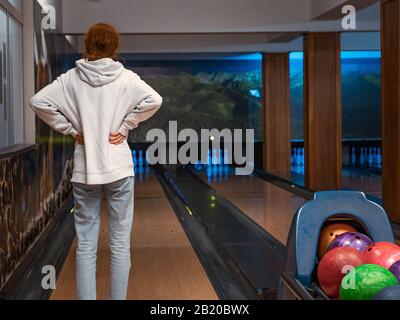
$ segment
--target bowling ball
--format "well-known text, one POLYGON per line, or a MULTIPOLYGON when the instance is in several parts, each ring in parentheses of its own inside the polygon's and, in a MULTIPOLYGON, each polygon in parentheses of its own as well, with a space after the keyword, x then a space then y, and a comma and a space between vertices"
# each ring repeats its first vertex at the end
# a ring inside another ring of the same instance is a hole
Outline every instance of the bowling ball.
POLYGON ((399 248, 400 247, 393 243, 389 242, 380 242, 373 244, 366 249, 365 254, 366 263, 369 263, 369 261, 373 261, 380 256, 385 252, 394 250, 399 249, 399 248))
POLYGON ((391 266, 389 270, 396 276, 400 283, 400 261, 397 262, 391 266))
POLYGON ((381 255, 374 259, 370 259, 370 260, 365 263, 368 263, 375 264, 383 267, 388 269, 393 266, 396 262, 400 261, 400 248, 394 250, 385 252, 381 255))
POLYGON ((363 265, 364 258, 363 254, 357 250, 353 248, 345 247, 340 247, 332 250, 327 253, 322 259, 318 267, 318 277, 319 283, 324 292, 329 296, 333 298, 338 298, 339 296, 341 283, 343 279, 349 270, 344 268, 351 266, 352 268, 363 265))
POLYGON ((373 300, 388 301, 400 300, 400 286, 398 285, 396 286, 394 286, 386 288, 381 291, 376 295, 374 296, 373 300))
MULTIPOLYGON (((389 252, 394 253, 392 252, 399 251, 400 251, 400 247, 393 243, 387 242, 381 242, 373 244, 372 245, 368 247, 364 253, 366 263, 371 264, 377 264, 376 261, 381 257, 389 252)), ((393 263, 396 262, 395 260, 393 263)))
POLYGON ((399 283, 397 279, 390 271, 383 267, 376 265, 367 264, 367 265, 358 266, 354 270, 344 277, 341 285, 340 294, 340 298, 343 300, 370 300, 383 289, 398 285, 399 283))
POLYGON ((318 253, 318 257, 321 259, 326 253, 331 242, 338 236, 345 233, 350 232, 356 232, 357 230, 353 227, 350 225, 342 223, 336 223, 328 225, 322 229, 320 235, 318 253))
POLYGON ((328 251, 339 247, 350 247, 355 249, 363 253, 369 246, 373 244, 373 241, 368 237, 360 233, 356 232, 350 232, 338 236, 335 240, 334 239, 328 248, 328 251))

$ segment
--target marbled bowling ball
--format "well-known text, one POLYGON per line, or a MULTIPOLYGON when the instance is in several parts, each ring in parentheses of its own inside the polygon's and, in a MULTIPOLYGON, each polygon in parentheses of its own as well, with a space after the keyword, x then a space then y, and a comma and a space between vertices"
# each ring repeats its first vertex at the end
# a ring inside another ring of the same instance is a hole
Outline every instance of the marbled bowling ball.
POLYGON ((396 285, 398 286, 394 286, 386 288, 381 291, 376 295, 374 296, 373 300, 384 301, 396 301, 400 300, 400 285, 396 285))
POLYGON ((372 239, 371 239, 365 235, 357 232, 349 232, 341 235, 340 235, 334 239, 328 248, 328 251, 332 250, 339 247, 350 247, 355 249, 362 253, 364 253, 367 248, 371 245, 373 244, 373 243, 372 239))
POLYGON ((387 251, 378 257, 374 259, 369 259, 371 260, 366 261, 366 263, 370 263, 378 265, 388 269, 390 268, 396 263, 400 261, 400 248, 391 251, 387 251))
POLYGON ((400 261, 397 262, 391 266, 389 270, 396 276, 400 283, 400 261))
POLYGON ((384 289, 387 288, 398 285, 399 283, 397 279, 390 271, 385 268, 380 266, 367 264, 357 267, 343 279, 340 291, 340 298, 343 300, 370 300, 374 298, 374 296, 384 289))
POLYGON ((365 254, 366 263, 371 263, 373 264, 375 260, 376 259, 380 256, 386 252, 400 249, 400 247, 393 243, 389 242, 379 242, 371 245, 367 248, 364 254, 365 254))
POLYGON ((364 260, 363 254, 357 250, 349 247, 339 247, 328 252, 322 259, 318 267, 318 280, 321 288, 329 297, 338 298, 339 296, 341 284, 343 279, 349 270, 349 266, 354 268, 363 264, 364 260))
POLYGON ((357 230, 352 226, 348 224, 340 223, 333 223, 328 225, 321 230, 318 249, 318 256, 320 260, 324 255, 325 255, 328 250, 329 245, 331 244, 334 239, 338 236, 348 232, 356 232, 357 230))

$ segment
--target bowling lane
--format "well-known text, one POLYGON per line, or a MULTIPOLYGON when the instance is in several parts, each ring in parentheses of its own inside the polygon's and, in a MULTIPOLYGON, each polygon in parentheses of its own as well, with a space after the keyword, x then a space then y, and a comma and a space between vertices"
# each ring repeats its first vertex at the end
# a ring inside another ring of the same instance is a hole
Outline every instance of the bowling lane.
POLYGON ((377 175, 373 174, 367 174, 358 170, 344 169, 343 172, 343 182, 344 188, 354 190, 358 190, 362 191, 368 195, 378 198, 382 198, 382 184, 381 177, 377 175))
MULTIPOLYGON (((371 173, 367 173, 369 171, 352 168, 343 168, 343 189, 361 191, 370 196, 380 199, 382 198, 382 185, 381 176, 371 173)), ((292 172, 292 181, 299 185, 304 186, 304 167, 293 167, 292 172)))
POLYGON ((211 175, 204 171, 196 171, 199 176, 203 179, 257 223, 283 244, 287 244, 288 233, 294 216, 296 212, 306 201, 306 200, 261 179, 253 176, 235 176, 231 170, 227 172, 225 168, 223 175, 218 173, 211 175))
MULTIPOLYGON (((145 177, 138 175, 137 179, 135 199, 135 218, 132 239, 132 260, 133 266, 130 278, 130 285, 128 295, 128 300, 217 300, 218 298, 206 274, 164 193, 161 186, 152 172, 145 177)), ((107 214, 103 209, 101 231, 99 245, 97 282, 98 290, 98 300, 108 300, 109 276, 109 252, 107 214)), ((52 296, 52 300, 76 300, 75 273, 75 257, 76 243, 75 241, 57 282, 57 287, 52 296)))

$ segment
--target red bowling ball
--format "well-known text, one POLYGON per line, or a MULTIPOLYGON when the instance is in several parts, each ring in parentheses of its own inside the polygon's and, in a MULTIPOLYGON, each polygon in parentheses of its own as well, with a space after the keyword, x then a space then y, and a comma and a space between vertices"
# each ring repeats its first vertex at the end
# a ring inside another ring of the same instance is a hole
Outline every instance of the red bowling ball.
POLYGON ((373 244, 367 248, 364 254, 365 256, 365 260, 367 264, 376 264, 373 262, 380 257, 382 255, 387 252, 391 252, 396 250, 400 250, 400 247, 393 243, 387 242, 381 242, 373 244))
POLYGON ((375 264, 384 267, 388 269, 392 267, 396 262, 400 261, 400 247, 396 250, 388 251, 383 253, 383 254, 371 261, 369 261, 366 263, 375 264))
POLYGON ((364 264, 364 255, 360 252, 353 248, 347 247, 341 247, 332 250, 327 253, 323 258, 320 263, 318 267, 318 277, 319 283, 324 292, 330 297, 334 298, 338 298, 340 293, 340 287, 343 279, 348 271, 348 267, 355 267, 360 266, 364 264))

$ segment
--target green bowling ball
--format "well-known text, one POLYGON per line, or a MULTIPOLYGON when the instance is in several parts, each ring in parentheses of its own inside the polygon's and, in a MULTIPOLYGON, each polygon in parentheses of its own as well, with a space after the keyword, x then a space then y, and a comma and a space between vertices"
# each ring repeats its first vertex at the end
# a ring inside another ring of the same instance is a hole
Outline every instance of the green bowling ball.
POLYGON ((355 268, 344 278, 341 286, 340 295, 341 300, 372 300, 375 295, 385 288, 398 285, 399 283, 396 277, 388 270, 380 266, 368 264, 370 265, 363 265, 355 268))

